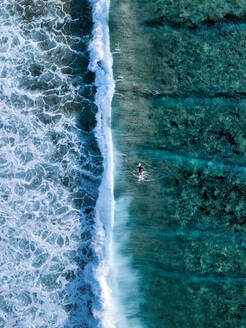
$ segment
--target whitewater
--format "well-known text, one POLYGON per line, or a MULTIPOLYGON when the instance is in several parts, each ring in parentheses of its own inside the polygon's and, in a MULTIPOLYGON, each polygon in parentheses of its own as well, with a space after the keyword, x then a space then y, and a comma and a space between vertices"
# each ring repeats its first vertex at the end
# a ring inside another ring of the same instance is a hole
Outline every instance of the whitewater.
POLYGON ((0 5, 0 112, 1 147, 0 160, 0 255, 0 327, 35 328, 68 327, 110 327, 113 302, 111 287, 110 266, 114 206, 113 189, 113 151, 111 131, 111 102, 114 90, 112 70, 112 60, 109 47, 108 18, 109 2, 101 0, 81 3, 81 1, 65 2, 57 0, 46 1, 42 0, 5 0, 0 5))
POLYGON ((95 82, 97 89, 95 100, 98 109, 97 118, 96 135, 100 149, 104 159, 104 172, 101 184, 99 190, 100 191, 96 207, 96 214, 98 229, 98 238, 97 247, 100 260, 99 265, 96 271, 96 280, 100 283, 102 294, 103 312, 98 314, 101 318, 103 327, 111 328, 115 327, 115 321, 114 304, 112 292, 113 285, 112 284, 113 277, 112 266, 112 236, 114 221, 114 205, 113 160, 113 149, 111 127, 111 105, 115 87, 112 68, 112 56, 110 50, 110 46, 108 22, 110 0, 91 0, 93 7, 93 20, 94 24, 93 31, 93 39, 89 46, 90 54, 90 63, 89 67, 96 75, 95 82))

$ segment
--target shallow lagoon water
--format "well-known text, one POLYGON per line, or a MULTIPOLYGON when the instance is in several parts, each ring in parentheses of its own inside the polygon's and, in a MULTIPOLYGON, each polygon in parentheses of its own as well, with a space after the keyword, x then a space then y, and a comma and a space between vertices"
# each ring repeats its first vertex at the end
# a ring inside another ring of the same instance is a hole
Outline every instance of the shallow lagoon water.
POLYGON ((125 277, 127 282, 129 274, 136 278, 135 293, 128 289, 121 290, 124 311, 129 324, 135 319, 143 327, 243 327, 246 321, 245 306, 245 262, 245 167, 245 73, 245 29, 242 20, 245 9, 243 3, 233 3, 229 1, 219 1, 198 3, 186 1, 125 1, 119 3, 111 0, 110 30, 112 51, 114 58, 113 68, 116 86, 112 109, 113 117, 113 137, 115 148, 115 161, 118 165, 115 174, 115 194, 116 204, 124 204, 124 199, 131 199, 117 213, 118 220, 123 223, 116 231, 119 254, 129 260, 125 266, 131 269, 125 277), (146 179, 140 183, 136 175, 138 161, 144 164, 146 179))

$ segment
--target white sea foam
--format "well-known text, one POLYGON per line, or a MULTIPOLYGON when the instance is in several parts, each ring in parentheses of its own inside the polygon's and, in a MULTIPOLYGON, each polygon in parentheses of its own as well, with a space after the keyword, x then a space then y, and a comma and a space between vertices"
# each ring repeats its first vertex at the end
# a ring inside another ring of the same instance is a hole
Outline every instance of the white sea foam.
POLYGON ((81 71, 75 76, 83 82, 74 84, 74 62, 82 62, 84 54, 79 54, 80 46, 86 47, 86 42, 70 32, 71 15, 63 10, 64 1, 29 1, 30 6, 26 6, 25 1, 4 0, 0 4, 0 134, 0 267, 0 327, 13 328, 35 328, 40 327, 59 328, 80 326, 94 328, 101 324, 92 317, 91 310, 98 299, 91 291, 96 282, 90 277, 91 269, 96 263, 91 240, 94 231, 93 212, 93 202, 97 196, 97 187, 100 180, 101 156, 87 140, 94 140, 93 133, 84 132, 78 127, 76 115, 84 109, 82 105, 77 109, 84 99, 82 95, 83 88, 92 88, 84 83, 81 71))
POLYGON ((112 247, 112 230, 114 222, 114 207, 113 184, 113 150, 111 128, 111 103, 114 92, 114 82, 112 68, 112 56, 110 50, 108 19, 110 0, 91 0, 93 7, 93 20, 94 24, 93 33, 93 39, 89 46, 91 60, 89 68, 96 73, 96 82, 97 90, 95 102, 98 108, 96 132, 96 135, 100 149, 104 158, 104 172, 96 207, 97 217, 98 232, 96 241, 98 254, 100 261, 99 267, 96 270, 95 275, 99 282, 101 288, 102 306, 103 312, 95 313, 102 321, 102 326, 106 328, 111 328, 115 327, 113 315, 113 308, 112 289, 110 270, 110 266, 112 247))
POLYGON ((100 188, 100 192, 96 207, 97 215, 97 236, 95 242, 100 262, 95 272, 95 278, 99 280, 102 306, 101 311, 95 313, 101 320, 103 328, 139 328, 143 327, 141 322, 137 315, 140 302, 140 296, 138 288, 138 280, 137 273, 131 269, 131 258, 122 255, 122 246, 125 246, 129 237, 125 230, 125 226, 129 220, 128 213, 129 205, 131 201, 131 197, 122 197, 118 199, 116 209, 115 207, 114 192, 114 171, 113 158, 118 156, 113 156, 113 148, 111 128, 111 105, 112 99, 115 89, 112 67, 113 62, 110 50, 108 19, 110 0, 91 0, 93 7, 93 18, 94 24, 93 35, 93 39, 89 47, 91 60, 89 68, 96 73, 96 84, 97 88, 96 99, 96 103, 98 108, 96 134, 99 146, 104 158, 104 172, 102 182, 100 188), (114 222, 114 214, 116 215, 118 221, 114 222))

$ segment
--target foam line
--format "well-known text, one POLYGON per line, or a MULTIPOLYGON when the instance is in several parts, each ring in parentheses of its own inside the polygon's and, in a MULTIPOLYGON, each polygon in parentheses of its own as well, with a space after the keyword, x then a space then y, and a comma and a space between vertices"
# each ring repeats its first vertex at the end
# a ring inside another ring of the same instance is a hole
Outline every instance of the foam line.
POLYGON ((94 309, 95 315, 100 318, 103 328, 114 328, 112 292, 110 286, 110 259, 112 255, 112 231, 114 222, 113 169, 113 151, 111 127, 111 103, 115 88, 112 69, 112 56, 110 50, 108 19, 110 0, 91 0, 93 15, 93 37, 89 47, 90 55, 90 62, 89 69, 96 74, 95 82, 97 89, 95 98, 95 102, 98 108, 97 119, 97 124, 95 132, 102 155, 104 159, 104 171, 101 185, 99 191, 99 195, 96 206, 97 234, 95 241, 95 245, 99 261, 99 265, 95 271, 95 277, 99 283, 101 290, 97 292, 101 293, 101 305, 98 312, 94 309))

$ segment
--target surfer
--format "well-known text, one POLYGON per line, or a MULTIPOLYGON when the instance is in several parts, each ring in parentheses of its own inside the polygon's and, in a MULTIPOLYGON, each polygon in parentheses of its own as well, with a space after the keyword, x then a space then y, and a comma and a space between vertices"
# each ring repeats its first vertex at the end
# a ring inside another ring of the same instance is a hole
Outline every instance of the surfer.
POLYGON ((141 163, 139 163, 138 166, 138 172, 140 177, 144 176, 143 175, 143 167, 141 163))

